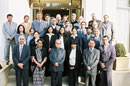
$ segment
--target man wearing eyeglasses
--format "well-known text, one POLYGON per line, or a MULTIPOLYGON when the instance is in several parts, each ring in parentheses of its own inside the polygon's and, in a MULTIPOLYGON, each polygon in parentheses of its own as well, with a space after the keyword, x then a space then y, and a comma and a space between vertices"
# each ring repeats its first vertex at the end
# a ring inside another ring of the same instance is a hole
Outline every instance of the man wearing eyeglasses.
POLYGON ((51 49, 49 57, 50 61, 50 65, 51 77, 51 86, 62 86, 62 73, 64 70, 64 65, 63 65, 65 58, 65 50, 61 48, 61 42, 58 38, 55 42, 55 46, 56 48, 51 49), (56 85, 57 83, 56 84, 57 80, 56 82, 56 76, 58 79, 58 85, 56 85))

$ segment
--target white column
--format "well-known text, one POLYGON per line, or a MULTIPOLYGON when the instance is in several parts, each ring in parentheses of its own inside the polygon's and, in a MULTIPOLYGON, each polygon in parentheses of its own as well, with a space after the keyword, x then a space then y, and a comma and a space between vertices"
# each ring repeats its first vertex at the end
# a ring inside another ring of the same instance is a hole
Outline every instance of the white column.
POLYGON ((116 15, 117 17, 116 22, 117 20, 117 25, 118 25, 116 30, 117 34, 116 32, 117 42, 119 43, 123 43, 127 51, 127 53, 130 52, 129 49, 130 51, 130 46, 129 48, 130 44, 130 29, 129 22, 130 20, 129 19, 130 15, 129 14, 130 8, 128 6, 128 0, 117 0, 117 14, 116 15))

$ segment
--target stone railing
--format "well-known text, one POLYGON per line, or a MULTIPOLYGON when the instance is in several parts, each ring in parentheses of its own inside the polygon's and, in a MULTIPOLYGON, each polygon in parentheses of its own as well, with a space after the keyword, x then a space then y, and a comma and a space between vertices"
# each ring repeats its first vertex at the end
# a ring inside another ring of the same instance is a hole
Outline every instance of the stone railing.
POLYGON ((2 69, 0 71, 0 86, 7 86, 8 78, 11 67, 12 69, 12 64, 6 65, 6 63, 4 62, 0 62, 0 63, 2 67, 2 69))

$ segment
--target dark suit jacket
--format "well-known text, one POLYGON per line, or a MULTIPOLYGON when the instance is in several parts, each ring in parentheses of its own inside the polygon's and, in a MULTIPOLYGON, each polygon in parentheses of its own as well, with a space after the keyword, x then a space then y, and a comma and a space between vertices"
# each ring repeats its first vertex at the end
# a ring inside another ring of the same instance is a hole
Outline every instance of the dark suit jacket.
MULTIPOLYGON (((101 29, 102 21, 100 20, 96 20, 96 21, 98 24, 98 28, 101 29)), ((89 20, 88 26, 91 27, 92 27, 93 21, 92 19, 90 22, 89 20)))
MULTIPOLYGON (((53 28, 53 33, 56 35, 58 35, 60 27, 59 27, 57 24, 55 28, 53 28)), ((52 27, 53 27, 53 26, 52 25, 52 27)))
POLYGON ((64 71, 64 63, 63 65, 65 58, 65 50, 61 48, 57 49, 58 48, 54 48, 52 49, 51 50, 49 55, 50 63, 50 71, 56 72, 63 71, 64 71), (54 64, 57 63, 60 65, 57 67, 55 67, 54 64), (58 49, 59 53, 57 55, 57 51, 58 49))
POLYGON ((84 50, 83 55, 83 61, 85 68, 86 71, 85 72, 86 74, 95 75, 97 74, 97 65, 99 61, 100 55, 100 54, 99 50, 98 50, 94 48, 91 53, 90 49, 89 51, 89 48, 88 48, 84 50), (91 70, 89 71, 86 69, 89 65, 91 68, 91 70))
POLYGON ((14 48, 13 53, 14 51, 13 56, 13 60, 16 70, 18 68, 20 68, 16 65, 20 63, 24 64, 24 69, 28 69, 29 67, 30 51, 30 50, 28 46, 26 45, 23 46, 23 48, 22 53, 20 58, 19 54, 20 56, 19 49, 19 45, 16 45, 14 48))
POLYGON ((95 48, 98 49, 99 49, 100 46, 102 41, 102 38, 100 36, 97 40, 94 36, 95 45, 96 43, 95 48))
POLYGON ((78 36, 77 36, 74 38, 70 36, 70 46, 71 48, 71 44, 74 40, 75 42, 76 40, 77 46, 80 50, 81 54, 82 52, 82 38, 78 36))
POLYGON ((92 33, 89 38, 87 34, 85 34, 82 38, 82 43, 83 47, 82 45, 83 49, 89 48, 88 47, 88 45, 89 39, 93 38, 92 33))
POLYGON ((81 66, 81 62, 82 58, 81 53, 79 49, 80 48, 76 48, 76 56, 75 63, 76 61, 75 65, 70 65, 69 62, 69 58, 72 48, 70 51, 69 49, 69 54, 67 60, 67 64, 68 62, 69 67, 75 67, 75 70, 78 70, 78 72, 81 66))
POLYGON ((49 36, 46 34, 43 38, 45 42, 45 46, 47 50, 50 48, 54 48, 55 46, 55 41, 57 38, 57 36, 56 35, 52 35, 50 42, 49 41, 49 36))
MULTIPOLYGON (((43 61, 46 56, 47 58, 47 52, 46 48, 43 47, 41 50, 41 54, 42 60, 43 61)), ((30 56, 34 56, 34 57, 38 62, 36 55, 36 47, 32 49, 32 55, 30 56)), ((33 62, 32 65, 36 66, 35 62, 34 64, 33 62)), ((44 63, 43 68, 45 65, 44 63)))
POLYGON ((104 49, 104 45, 102 45, 99 47, 100 53, 100 64, 103 63, 105 63, 105 68, 102 70, 107 71, 112 71, 113 67, 113 63, 115 60, 116 55, 115 48, 115 47, 109 44, 108 47, 108 48, 107 50, 105 54, 104 49))

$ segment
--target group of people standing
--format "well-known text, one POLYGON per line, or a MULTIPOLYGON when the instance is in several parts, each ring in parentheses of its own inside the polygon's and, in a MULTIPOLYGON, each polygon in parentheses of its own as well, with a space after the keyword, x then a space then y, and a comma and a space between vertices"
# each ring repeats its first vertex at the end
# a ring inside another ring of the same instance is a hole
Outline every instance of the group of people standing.
POLYGON ((42 16, 39 12, 37 15, 37 20, 34 20, 31 24, 29 21, 29 16, 27 15, 24 16, 24 22, 17 26, 17 24, 12 21, 13 17, 12 13, 7 15, 7 20, 8 21, 3 24, 3 33, 5 37, 5 48, 4 53, 7 66, 10 62, 9 58, 10 56, 10 45, 12 48, 12 56, 15 67, 16 73, 16 82, 17 86, 21 86, 21 81, 23 76, 23 86, 28 86, 29 75, 32 76, 33 80, 33 86, 43 86, 44 84, 44 77, 47 76, 51 76, 51 86, 62 86, 62 76, 68 76, 69 81, 68 79, 69 86, 78 86, 79 77, 84 77, 85 79, 85 86, 95 86, 95 84, 98 86, 112 86, 112 73, 113 63, 115 59, 116 55, 115 52, 115 48, 116 47, 112 46, 112 42, 114 39, 114 32, 113 23, 109 21, 109 17, 108 15, 104 15, 104 21, 98 20, 97 21, 96 16, 93 12, 92 16, 92 20, 87 24, 84 20, 82 16, 79 17, 77 21, 76 17, 76 13, 72 13, 71 18, 71 20, 68 20, 68 16, 63 16, 63 19, 60 14, 56 14, 56 18, 51 18, 49 14, 45 14, 45 20, 42 19, 42 16))

